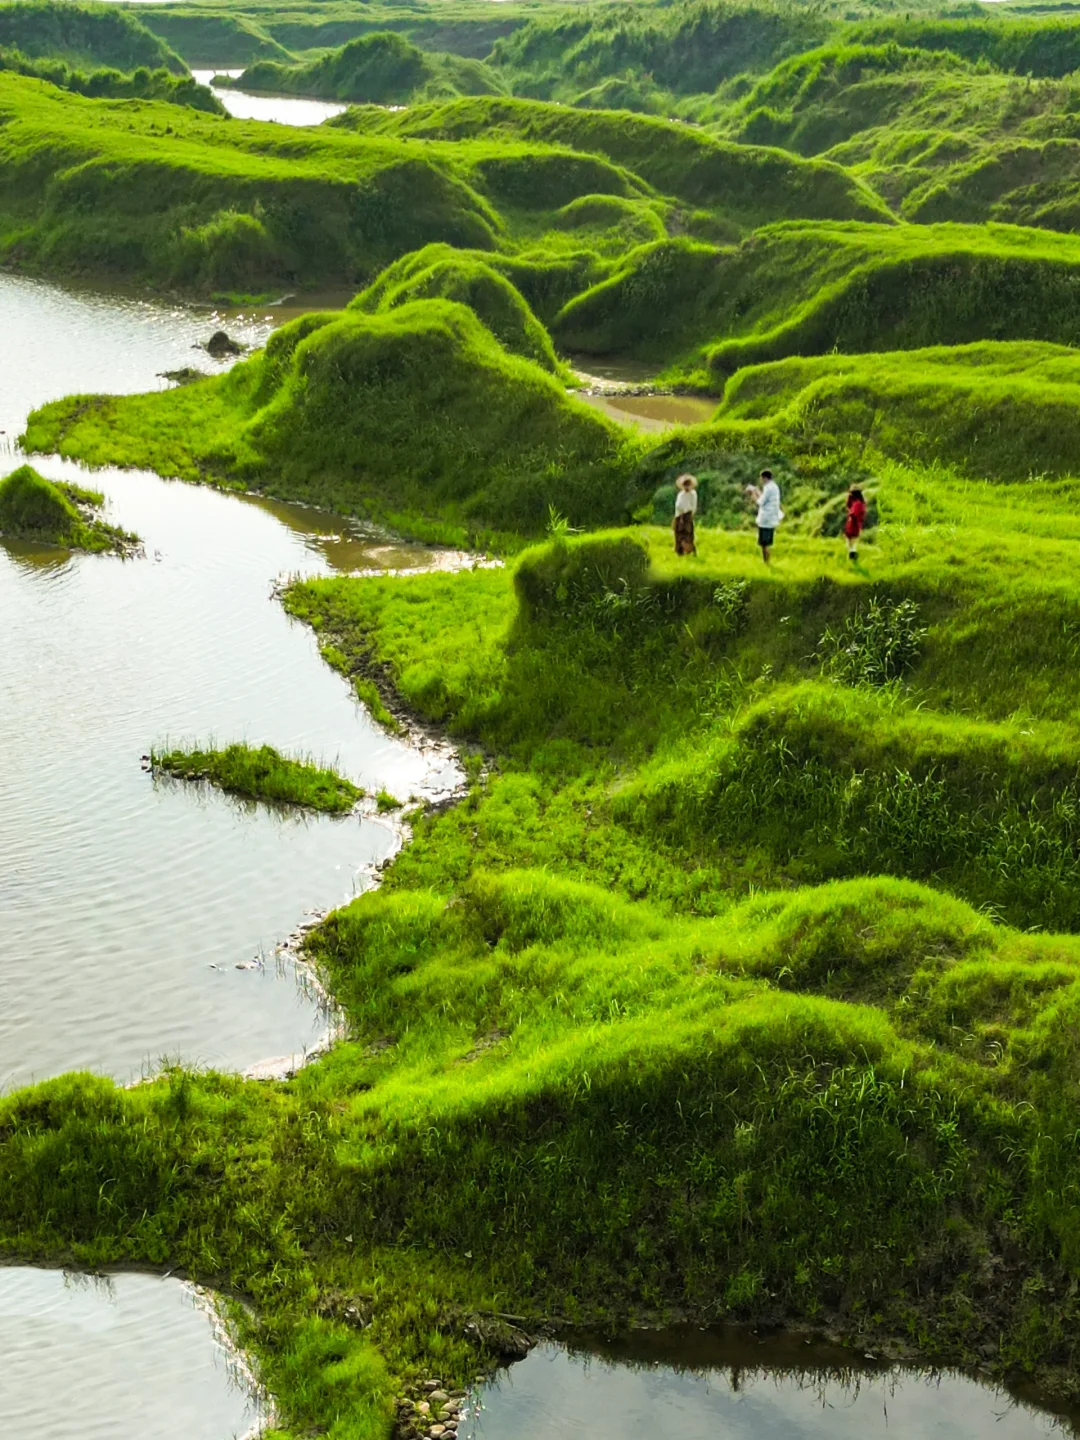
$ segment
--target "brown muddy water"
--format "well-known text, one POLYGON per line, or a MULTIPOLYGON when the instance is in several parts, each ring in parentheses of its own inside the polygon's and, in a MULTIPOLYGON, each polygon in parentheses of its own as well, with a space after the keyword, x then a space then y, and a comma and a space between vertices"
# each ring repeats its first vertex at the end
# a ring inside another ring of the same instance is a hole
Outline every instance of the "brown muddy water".
POLYGON ((252 1435, 261 1420, 260 1409, 248 1383, 219 1339, 206 1303, 181 1281, 142 1274, 99 1276, 17 1267, 0 1269, 0 1433, 12 1440, 160 1440, 225 1440, 252 1435))
MULTIPOLYGON (((400 798, 453 784, 453 769, 380 732, 340 678, 320 660, 311 633, 288 619, 270 589, 281 575, 421 564, 430 552, 362 537, 344 522, 298 507, 230 496, 137 472, 104 470, 89 478, 107 496, 109 517, 145 540, 145 558, 70 555, 0 543, 0 1090, 66 1070, 89 1068, 127 1081, 169 1058, 237 1070, 272 1056, 298 1054, 322 1036, 327 1019, 290 967, 236 968, 270 952, 312 908, 336 905, 370 883, 370 867, 396 848, 396 833, 384 820, 281 814, 176 782, 156 782, 140 767, 140 757, 161 741, 243 739, 327 759, 371 792, 383 787, 400 798)), ((154 389, 158 372, 192 363, 219 369, 192 345, 215 327, 206 313, 67 292, 35 282, 0 274, 0 475, 22 462, 14 441, 31 406, 70 392, 154 389)), ((55 458, 35 457, 33 464, 50 477, 88 480, 84 472, 55 458)), ((265 323, 232 330, 253 344, 266 336, 265 323)))
POLYGON ((584 1342, 576 1349, 543 1344, 478 1394, 458 1430, 459 1440, 618 1440, 635 1433, 681 1440, 963 1440, 1019 1440, 1080 1434, 1070 1417, 956 1371, 934 1372, 877 1364, 849 1350, 788 1335, 762 1337, 733 1327, 711 1333, 683 1328, 611 1342, 584 1342))
POLYGON ((214 87, 209 84, 215 75, 225 75, 235 79, 243 73, 242 69, 198 69, 191 72, 197 83, 208 85, 234 118, 275 122, 293 126, 312 126, 343 112, 347 107, 343 104, 290 96, 252 94, 227 87, 214 87))
POLYGON ((622 394, 623 393, 583 393, 580 398, 594 408, 623 424, 629 424, 648 432, 660 432, 677 425, 699 424, 711 420, 719 402, 714 399, 695 396, 622 394))

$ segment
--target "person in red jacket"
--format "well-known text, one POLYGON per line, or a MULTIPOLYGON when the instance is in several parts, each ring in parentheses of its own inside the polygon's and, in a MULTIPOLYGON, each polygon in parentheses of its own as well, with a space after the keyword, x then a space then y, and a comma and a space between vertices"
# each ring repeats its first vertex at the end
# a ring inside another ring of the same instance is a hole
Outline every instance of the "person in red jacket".
POLYGON ((847 511, 844 526, 844 534, 847 540, 849 559, 853 562, 857 562, 857 545, 858 539, 865 525, 867 508, 862 490, 852 486, 847 497, 847 511))

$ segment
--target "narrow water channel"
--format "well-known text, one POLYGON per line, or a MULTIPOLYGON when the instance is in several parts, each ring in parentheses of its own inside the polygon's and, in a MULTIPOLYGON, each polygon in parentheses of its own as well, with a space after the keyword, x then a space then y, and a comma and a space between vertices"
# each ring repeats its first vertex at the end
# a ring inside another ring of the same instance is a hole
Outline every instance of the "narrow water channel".
MULTIPOLYGON (((133 472, 105 470, 91 480, 107 497, 110 517, 145 539, 144 559, 72 556, 0 543, 0 1090, 69 1069, 89 1068, 126 1080, 168 1059, 235 1069, 312 1046, 326 1021, 291 969, 236 967, 269 954, 311 908, 336 905, 369 883, 369 867, 392 852, 396 835, 383 820, 282 815, 176 783, 154 783, 139 758, 162 740, 245 740, 326 758, 370 791, 385 787, 401 799, 453 780, 405 744, 383 734, 319 657, 311 634, 287 618, 270 588, 280 575, 419 563, 426 552, 363 538, 344 523, 298 507, 258 502, 133 472)), ((14 442, 32 405, 78 390, 131 391, 163 384, 157 373, 192 363, 217 368, 192 346, 214 329, 214 317, 186 309, 72 294, 34 282, 0 275, 0 476, 22 461, 14 442)), ((87 478, 53 456, 32 462, 51 478, 87 478)), ((265 322, 229 327, 253 344, 266 336, 265 322)))
POLYGON ((91 1276, 60 1271, 0 1267, 0 1434, 13 1440, 226 1440, 253 1435, 261 1419, 257 1402, 215 1334, 210 1315, 189 1287, 176 1280, 141 1274, 91 1276))
POLYGON ((196 69, 191 72, 197 82, 210 87, 229 113, 236 118, 275 122, 293 126, 307 126, 316 125, 331 117, 341 113, 347 108, 344 104, 291 96, 253 94, 227 87, 213 87, 210 83, 216 74, 236 78, 243 73, 243 69, 196 69))
POLYGON ((688 1329, 639 1334, 620 1342, 586 1342, 573 1349, 544 1344, 482 1391, 459 1425, 458 1440, 617 1440, 634 1433, 684 1440, 927 1440, 1020 1440, 1080 1434, 1072 1418, 956 1371, 936 1372, 877 1364, 839 1346, 809 1343, 795 1335, 760 1337, 734 1327, 711 1333, 688 1329))

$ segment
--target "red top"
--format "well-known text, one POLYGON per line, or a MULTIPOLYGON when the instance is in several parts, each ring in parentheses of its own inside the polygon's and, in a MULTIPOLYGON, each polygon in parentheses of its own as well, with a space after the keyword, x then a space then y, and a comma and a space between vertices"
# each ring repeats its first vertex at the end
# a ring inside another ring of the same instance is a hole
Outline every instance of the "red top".
POLYGON ((858 538, 864 526, 866 515, 866 506, 864 500, 856 499, 848 501, 847 516, 844 528, 845 535, 849 538, 858 538))

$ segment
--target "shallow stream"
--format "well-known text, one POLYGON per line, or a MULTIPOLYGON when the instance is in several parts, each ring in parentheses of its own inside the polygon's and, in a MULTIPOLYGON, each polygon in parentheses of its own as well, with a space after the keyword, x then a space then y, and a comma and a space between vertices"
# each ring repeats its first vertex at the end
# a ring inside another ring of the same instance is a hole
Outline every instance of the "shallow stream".
MULTIPOLYGON (((232 1069, 303 1051, 322 1034, 327 1020, 288 967, 235 968, 270 953, 310 909, 337 904, 368 883, 369 867, 392 852, 396 833, 384 820, 278 814, 179 783, 157 783, 140 767, 140 757, 165 739, 263 742, 333 761, 369 791, 385 787, 399 798, 451 782, 413 749, 381 732, 319 657, 310 632, 289 620, 269 590, 280 575, 423 563, 430 552, 359 537, 345 523, 300 507, 254 501, 139 473, 105 470, 89 481, 107 495, 109 517, 145 540, 145 558, 71 556, 0 542, 0 1089, 69 1069, 90 1068, 127 1080, 166 1057, 232 1069)), ((153 389, 158 372, 191 364, 219 368, 192 346, 218 323, 209 313, 69 293, 36 282, 0 275, 0 475, 22 461, 14 442, 32 405, 70 392, 153 389)), ((52 478, 87 478, 66 462, 38 456, 32 463, 52 478)), ((252 344, 266 337, 268 322, 230 322, 230 330, 252 344)))
POLYGON ((254 94, 227 87, 213 87, 210 83, 216 74, 236 78, 243 73, 242 69, 196 69, 191 72, 197 83, 209 86, 231 115, 237 118, 275 122, 295 126, 307 126, 316 125, 331 117, 341 113, 347 108, 345 104, 291 96, 254 94))

